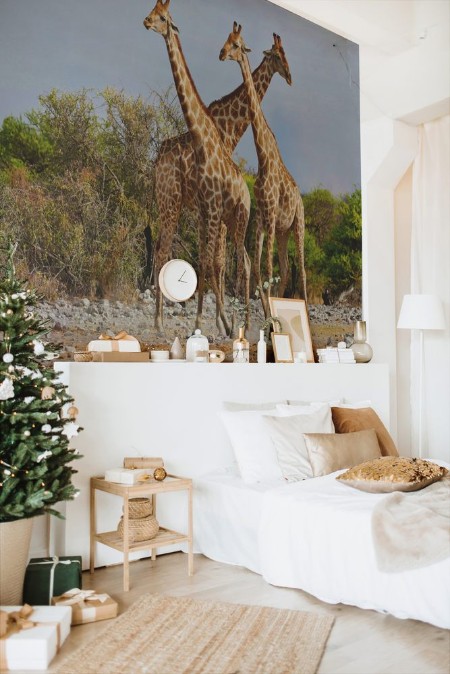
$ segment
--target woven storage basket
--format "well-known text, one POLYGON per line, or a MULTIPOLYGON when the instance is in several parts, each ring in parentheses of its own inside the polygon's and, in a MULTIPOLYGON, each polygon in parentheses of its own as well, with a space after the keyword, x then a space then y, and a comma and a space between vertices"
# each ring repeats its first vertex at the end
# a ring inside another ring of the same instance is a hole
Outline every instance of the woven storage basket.
POLYGON ((144 497, 130 498, 128 502, 129 512, 129 519, 138 519, 147 517, 152 514, 152 503, 151 499, 144 497))
MULTIPOLYGON (((147 517, 136 519, 129 519, 129 542, 138 542, 148 540, 153 538, 157 535, 159 528, 159 523, 153 515, 147 517)), ((123 517, 121 517, 118 526, 118 533, 123 540, 123 517)))

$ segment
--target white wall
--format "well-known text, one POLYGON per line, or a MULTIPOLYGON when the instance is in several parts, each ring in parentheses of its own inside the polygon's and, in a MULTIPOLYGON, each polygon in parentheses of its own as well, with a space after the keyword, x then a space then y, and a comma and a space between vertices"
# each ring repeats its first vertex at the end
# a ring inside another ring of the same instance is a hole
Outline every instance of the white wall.
MULTIPOLYGON (((450 3, 445 0, 307 0, 270 0, 277 4, 357 43, 360 49, 363 223, 363 313, 368 325, 369 341, 374 349, 374 360, 388 362, 391 375, 391 427, 394 434, 397 425, 402 454, 411 453, 411 443, 407 429, 411 425, 409 356, 407 338, 397 336, 396 321, 403 294, 410 291, 410 256, 404 253, 410 246, 412 192, 402 181, 416 155, 418 126, 450 113, 450 82, 448 66, 450 59, 450 3)), ((438 457, 450 461, 450 443, 446 418, 433 419, 433 435, 438 457)), ((450 390, 447 382, 443 381, 437 364, 434 370, 427 372, 427 386, 439 386, 441 397, 450 410, 450 390)), ((434 339, 443 340, 447 337, 441 334, 434 339)))

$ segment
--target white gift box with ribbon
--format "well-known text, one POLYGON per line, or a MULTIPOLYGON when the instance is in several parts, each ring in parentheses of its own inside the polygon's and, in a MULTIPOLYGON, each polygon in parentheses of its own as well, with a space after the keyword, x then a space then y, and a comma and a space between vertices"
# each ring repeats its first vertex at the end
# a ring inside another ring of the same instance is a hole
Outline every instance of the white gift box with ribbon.
POLYGON ((148 468, 140 469, 131 469, 118 468, 114 469, 110 469, 105 471, 105 480, 108 481, 129 485, 133 485, 145 480, 153 477, 153 470, 149 470, 148 468))
MULTIPOLYGON (((18 631, 8 632, 0 641, 0 671, 13 670, 45 670, 69 634, 71 621, 71 608, 66 606, 35 606, 21 628, 19 620, 18 631), (33 626, 28 626, 29 622, 33 626)), ((18 606, 1 606, 0 610, 8 613, 23 612, 24 607, 18 606)))
POLYGON ((93 590, 81 590, 78 588, 74 588, 57 597, 53 598, 52 603, 57 606, 67 606, 71 607, 72 613, 72 625, 82 624, 116 617, 118 612, 118 604, 107 593, 97 593, 93 590))
POLYGON ((127 334, 124 330, 113 337, 103 334, 96 340, 90 341, 87 347, 88 351, 103 351, 110 352, 114 351, 127 352, 141 352, 139 341, 134 337, 127 334))

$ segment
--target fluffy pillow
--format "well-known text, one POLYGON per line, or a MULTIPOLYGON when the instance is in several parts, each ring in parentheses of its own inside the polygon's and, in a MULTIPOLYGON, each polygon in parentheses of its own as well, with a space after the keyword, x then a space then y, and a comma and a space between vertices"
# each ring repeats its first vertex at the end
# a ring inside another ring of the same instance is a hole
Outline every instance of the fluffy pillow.
POLYGON ((312 402, 304 405, 277 404, 276 406, 277 416, 286 417, 302 415, 308 415, 317 410, 325 410, 324 413, 326 417, 331 419, 331 432, 334 432, 334 426, 332 422, 331 415, 329 418, 328 412, 330 405, 326 402, 312 402))
POLYGON ((392 438, 381 420, 374 410, 370 407, 360 408, 350 408, 338 406, 339 407, 332 407, 332 417, 336 433, 346 433, 359 431, 363 430, 374 429, 376 432, 382 456, 393 456, 398 457, 398 451, 392 438))
POLYGON ((257 403, 243 403, 228 401, 224 401, 223 406, 225 410, 235 412, 247 411, 268 410, 275 410, 277 405, 281 401, 277 402, 257 403))
POLYGON ((331 406, 338 406, 341 404, 341 400, 335 399, 336 400, 324 401, 302 401, 288 400, 287 403, 290 406, 305 406, 321 404, 327 403, 331 406))
POLYGON ((333 433, 334 431, 331 415, 331 410, 328 405, 324 405, 319 408, 294 416, 284 417, 264 416, 264 422, 275 448, 277 460, 283 477, 289 481, 295 481, 312 477, 313 473, 308 454, 303 434, 312 432, 327 433, 333 433))
POLYGON ((450 473, 447 469, 431 462, 415 458, 393 457, 382 457, 375 460, 363 463, 354 467, 337 477, 342 483, 366 492, 377 493, 384 493, 396 491, 417 491, 439 480, 450 473))
POLYGON ((239 469, 243 481, 249 484, 283 477, 277 459, 275 450, 265 424, 263 411, 250 411, 230 412, 225 411, 219 413, 228 434, 239 469))

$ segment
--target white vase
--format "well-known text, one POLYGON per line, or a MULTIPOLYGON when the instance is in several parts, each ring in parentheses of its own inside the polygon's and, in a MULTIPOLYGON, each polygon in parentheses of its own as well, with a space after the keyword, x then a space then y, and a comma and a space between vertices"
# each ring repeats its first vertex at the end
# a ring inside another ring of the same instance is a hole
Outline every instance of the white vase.
POLYGON ((33 521, 33 518, 26 518, 13 521, 0 523, 0 605, 22 605, 23 586, 26 568, 28 561, 33 521))

